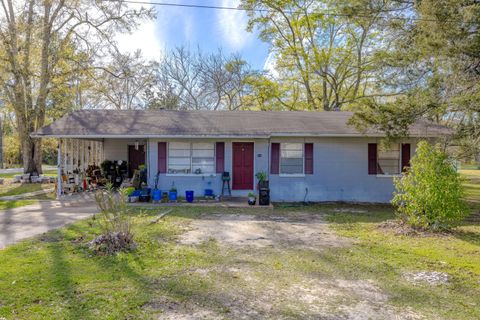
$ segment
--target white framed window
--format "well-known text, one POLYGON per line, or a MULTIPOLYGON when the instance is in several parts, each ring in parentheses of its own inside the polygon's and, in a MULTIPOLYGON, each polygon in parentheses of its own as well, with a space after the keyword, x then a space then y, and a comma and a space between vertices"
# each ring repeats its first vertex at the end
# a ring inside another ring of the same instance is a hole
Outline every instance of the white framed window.
POLYGON ((192 172, 196 174, 209 173, 215 173, 215 143, 192 143, 192 172))
POLYGON ((168 145, 168 174, 210 174, 215 173, 215 143, 170 142, 168 145))
POLYGON ((377 161, 378 170, 377 174, 382 175, 399 175, 401 172, 400 165, 401 157, 401 153, 400 144, 392 144, 387 149, 379 148, 378 152, 377 161))
POLYGON ((304 175, 304 143, 280 143, 280 175, 304 175))
POLYGON ((191 144, 183 142, 169 142, 168 145, 168 173, 181 174, 187 174, 191 173, 191 144))

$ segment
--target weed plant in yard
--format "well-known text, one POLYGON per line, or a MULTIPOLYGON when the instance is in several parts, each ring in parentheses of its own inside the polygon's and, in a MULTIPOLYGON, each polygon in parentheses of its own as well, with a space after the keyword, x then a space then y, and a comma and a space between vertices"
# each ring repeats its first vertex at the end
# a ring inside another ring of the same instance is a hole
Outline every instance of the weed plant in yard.
POLYGON ((136 246, 134 239, 134 235, 132 231, 132 220, 129 214, 127 206, 127 196, 128 190, 125 189, 115 190, 110 183, 105 190, 98 190, 95 195, 95 200, 100 211, 96 219, 98 224, 102 231, 101 235, 90 242, 91 249, 97 254, 113 254, 124 251, 134 250, 136 246))

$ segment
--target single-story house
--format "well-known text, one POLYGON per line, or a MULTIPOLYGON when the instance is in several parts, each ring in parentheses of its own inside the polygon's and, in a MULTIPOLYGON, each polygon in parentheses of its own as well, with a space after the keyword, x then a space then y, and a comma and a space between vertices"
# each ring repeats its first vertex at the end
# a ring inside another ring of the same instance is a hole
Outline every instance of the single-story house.
POLYGON ((387 151, 378 146, 384 134, 373 130, 361 133, 347 123, 353 113, 345 112, 303 112, 285 111, 273 112, 251 111, 236 111, 106 110, 80 110, 72 113, 42 128, 31 136, 60 139, 59 163, 63 170, 70 171, 77 167, 81 169, 93 162, 99 164, 105 159, 126 161, 130 172, 144 163, 148 170, 148 184, 154 187, 158 173, 158 188, 166 192, 174 185, 181 195, 185 190, 192 190, 197 194, 203 194, 204 189, 213 189, 215 194, 222 194, 222 172, 230 172, 232 196, 245 196, 256 188, 256 172, 267 172, 270 185, 270 196, 272 201, 329 201, 388 202, 392 197, 394 176, 401 174, 402 168, 409 165, 410 158, 415 152, 417 142, 421 139, 435 139, 451 133, 446 127, 425 121, 419 121, 409 129, 409 137, 391 145, 387 151))

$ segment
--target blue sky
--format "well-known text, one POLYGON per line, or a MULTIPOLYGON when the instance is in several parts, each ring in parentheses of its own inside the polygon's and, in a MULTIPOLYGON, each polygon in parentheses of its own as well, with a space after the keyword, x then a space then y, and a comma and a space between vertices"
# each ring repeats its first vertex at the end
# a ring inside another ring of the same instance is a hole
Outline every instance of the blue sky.
MULTIPOLYGON (((162 53, 178 46, 187 46, 194 50, 198 46, 204 52, 213 52, 221 48, 225 54, 237 52, 255 69, 262 69, 268 56, 269 45, 259 40, 255 33, 250 33, 245 30, 248 19, 246 13, 241 11, 172 7, 156 6, 157 16, 156 20, 143 23, 132 35, 123 35, 119 37, 119 43, 122 51, 133 51, 138 48, 142 50, 147 58, 159 58, 162 53)), ((171 3, 192 4, 227 6, 238 6, 239 0, 167 0, 171 3)))

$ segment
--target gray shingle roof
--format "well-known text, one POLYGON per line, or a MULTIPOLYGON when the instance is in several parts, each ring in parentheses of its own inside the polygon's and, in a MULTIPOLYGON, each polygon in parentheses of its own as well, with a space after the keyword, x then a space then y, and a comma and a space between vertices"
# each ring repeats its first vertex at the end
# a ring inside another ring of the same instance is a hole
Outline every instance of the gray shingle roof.
MULTIPOLYGON (((81 110, 69 114, 37 131, 31 136, 44 137, 100 138, 109 137, 153 137, 196 136, 203 137, 207 136, 218 137, 243 137, 296 136, 381 136, 384 134, 372 130, 362 133, 346 123, 353 114, 349 112, 305 112, 285 111, 273 112, 251 111, 181 111, 159 110, 81 110)), ((410 135, 414 137, 437 136, 450 134, 450 130, 445 127, 424 121, 420 121, 410 128, 410 135)))

